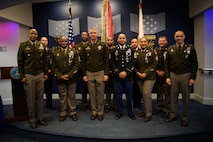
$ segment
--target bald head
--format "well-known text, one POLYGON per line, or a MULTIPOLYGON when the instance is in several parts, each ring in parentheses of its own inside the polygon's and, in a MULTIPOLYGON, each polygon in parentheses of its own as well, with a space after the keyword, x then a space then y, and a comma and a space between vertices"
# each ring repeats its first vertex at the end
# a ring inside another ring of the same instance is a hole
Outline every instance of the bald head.
POLYGON ((62 48, 66 48, 68 45, 68 38, 64 36, 62 36, 60 40, 60 43, 62 48))
POLYGON ((185 39, 185 35, 183 31, 179 30, 177 31, 176 31, 174 35, 174 39, 176 42, 176 44, 183 44, 185 39))

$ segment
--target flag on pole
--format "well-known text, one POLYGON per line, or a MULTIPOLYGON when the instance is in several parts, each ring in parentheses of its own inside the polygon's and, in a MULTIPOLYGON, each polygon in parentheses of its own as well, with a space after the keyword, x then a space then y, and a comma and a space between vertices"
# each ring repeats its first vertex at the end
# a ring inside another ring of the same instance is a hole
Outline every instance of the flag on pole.
POLYGON ((138 3, 139 8, 139 12, 138 23, 138 39, 142 38, 144 35, 143 22, 143 18, 142 5, 142 0, 140 0, 139 5, 138 3))
POLYGON ((110 1, 111 0, 103 0, 102 4, 101 17, 100 23, 101 31, 101 40, 105 42, 107 37, 112 36, 110 37, 114 37, 114 30, 112 16, 110 1))
POLYGON ((69 18, 68 23, 68 44, 70 48, 74 48, 74 39, 73 32, 72 19, 71 8, 71 4, 70 0, 69 1, 68 6, 69 4, 68 13, 69 18))

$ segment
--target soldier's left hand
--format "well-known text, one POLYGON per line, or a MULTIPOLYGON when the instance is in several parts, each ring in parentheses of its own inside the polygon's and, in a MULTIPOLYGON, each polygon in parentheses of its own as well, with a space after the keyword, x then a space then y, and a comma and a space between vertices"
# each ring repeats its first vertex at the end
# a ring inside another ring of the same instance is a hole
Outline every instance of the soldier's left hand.
POLYGON ((119 77, 121 78, 125 78, 127 75, 128 74, 124 71, 123 71, 119 73, 119 77))
POLYGON ((189 86, 193 86, 195 84, 195 80, 191 79, 189 81, 189 86))
POLYGON ((44 75, 43 79, 44 81, 48 79, 48 75, 44 75))
POLYGON ((104 75, 103 77, 103 81, 108 81, 108 75, 104 75))
POLYGON ((159 77, 163 77, 165 74, 165 72, 161 70, 156 70, 157 73, 159 77))

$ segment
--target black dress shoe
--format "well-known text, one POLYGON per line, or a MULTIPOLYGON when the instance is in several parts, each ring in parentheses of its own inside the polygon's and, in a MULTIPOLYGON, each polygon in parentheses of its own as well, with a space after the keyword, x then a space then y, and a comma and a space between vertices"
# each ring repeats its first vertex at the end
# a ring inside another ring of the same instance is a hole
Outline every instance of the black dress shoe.
POLYGON ((183 126, 187 126, 188 124, 189 123, 185 120, 181 120, 181 125, 183 126))
POLYGON ((66 116, 60 116, 59 119, 60 122, 63 122, 66 118, 66 116))
POLYGON ((116 120, 120 119, 122 115, 123 114, 117 114, 115 117, 116 120))
POLYGON ((136 120, 136 118, 134 114, 130 114, 128 115, 130 119, 131 117, 132 120, 136 120))
POLYGON ((90 119, 93 120, 95 120, 97 116, 98 115, 93 115, 95 114, 91 115, 90 119))
POLYGON ((46 126, 47 124, 48 123, 44 120, 37 120, 37 123, 40 125, 46 126))
POLYGON ((167 122, 171 122, 175 120, 175 118, 173 118, 169 117, 164 120, 167 122))
POLYGON ((37 128, 37 123, 35 122, 30 122, 29 125, 31 128, 37 128))
POLYGON ((147 122, 151 120, 152 118, 152 116, 145 116, 144 118, 144 122, 147 122))

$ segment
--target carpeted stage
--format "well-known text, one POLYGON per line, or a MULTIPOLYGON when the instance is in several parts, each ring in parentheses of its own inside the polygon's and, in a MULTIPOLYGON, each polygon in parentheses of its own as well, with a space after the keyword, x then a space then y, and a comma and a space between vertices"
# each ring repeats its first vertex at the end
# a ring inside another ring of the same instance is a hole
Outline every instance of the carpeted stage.
MULTIPOLYGON (((114 119, 116 112, 112 111, 108 113, 104 113, 104 121, 99 121, 98 119, 94 120, 90 120, 90 110, 82 111, 80 109, 81 105, 79 100, 78 103, 78 112, 77 112, 79 119, 78 121, 74 121, 68 116, 64 122, 59 122, 58 117, 60 113, 56 110, 59 106, 59 100, 54 100, 54 109, 50 110, 46 108, 44 110, 44 118, 47 120, 48 124, 47 126, 39 126, 35 129, 30 128, 28 121, 9 122, 5 124, 4 131, 8 133, 35 141, 46 141, 57 142, 59 141, 64 142, 71 141, 76 142, 87 141, 91 142, 96 141, 100 142, 105 141, 129 141, 133 142, 137 141, 156 142, 160 142, 164 141, 169 142, 178 142, 191 141, 195 142, 199 141, 206 142, 210 142, 209 138, 211 138, 213 134, 213 106, 203 105, 191 99, 190 110, 190 118, 189 125, 183 128, 180 123, 182 108, 182 102, 180 99, 178 106, 179 111, 176 120, 170 123, 164 122, 164 120, 160 114, 153 115, 151 122, 144 122, 142 118, 137 115, 142 111, 136 108, 133 111, 136 116, 136 120, 132 120, 127 116, 126 103, 124 101, 124 113, 122 117, 118 120, 114 119)), ((4 112, 7 118, 12 109, 12 105, 4 105, 4 112)), ((10 140, 10 138, 2 137, 1 142, 5 140, 10 140)), ((153 100, 153 109, 157 101, 153 100)))

